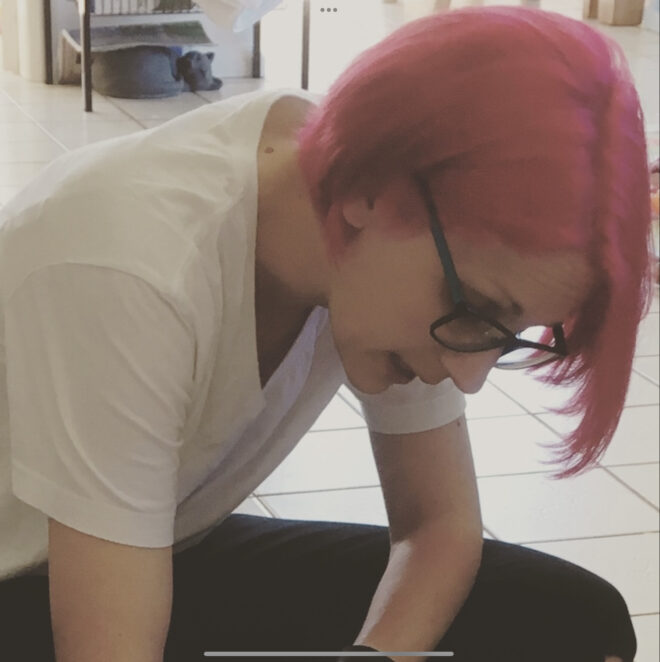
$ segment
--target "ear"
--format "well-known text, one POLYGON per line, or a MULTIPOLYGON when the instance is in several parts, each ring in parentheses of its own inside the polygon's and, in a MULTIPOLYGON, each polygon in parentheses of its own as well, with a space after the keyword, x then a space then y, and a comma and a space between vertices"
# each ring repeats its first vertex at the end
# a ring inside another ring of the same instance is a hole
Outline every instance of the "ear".
POLYGON ((421 196, 412 179, 408 177, 399 176, 390 181, 380 194, 373 196, 366 196, 344 203, 342 210, 345 221, 356 230, 363 230, 367 224, 374 223, 384 231, 402 237, 414 235, 422 229, 428 228, 428 220, 421 196))
POLYGON ((374 214, 375 206, 373 197, 371 198, 362 197, 344 203, 342 207, 343 217, 346 223, 355 230, 361 230, 369 224, 374 214))
POLYGON ((386 202, 374 196, 364 196, 333 205, 334 213, 331 213, 324 227, 329 241, 336 256, 343 256, 345 251, 357 241, 366 237, 368 233, 363 234, 364 230, 371 229, 381 230, 384 225, 384 215, 389 213, 386 208, 386 202))

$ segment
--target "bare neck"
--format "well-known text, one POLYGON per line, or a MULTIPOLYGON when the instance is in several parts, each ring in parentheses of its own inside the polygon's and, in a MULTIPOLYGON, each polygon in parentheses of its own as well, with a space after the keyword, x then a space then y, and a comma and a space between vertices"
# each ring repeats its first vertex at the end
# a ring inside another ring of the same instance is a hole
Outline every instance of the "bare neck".
POLYGON ((327 262, 319 225, 313 210, 296 158, 296 145, 291 135, 291 130, 273 132, 265 125, 258 152, 259 191, 255 274, 257 294, 265 307, 275 307, 294 316, 302 314, 317 305, 327 306, 326 294, 328 279, 327 262))

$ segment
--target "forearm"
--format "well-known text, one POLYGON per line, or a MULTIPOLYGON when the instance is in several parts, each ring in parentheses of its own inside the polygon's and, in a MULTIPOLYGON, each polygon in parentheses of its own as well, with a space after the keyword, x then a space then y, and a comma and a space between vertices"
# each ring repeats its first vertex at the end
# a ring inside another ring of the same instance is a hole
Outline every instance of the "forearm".
MULTIPOLYGON (((436 530, 418 534, 413 538, 393 544, 388 564, 375 593, 365 622, 355 642, 383 651, 433 651, 451 624, 470 592, 481 561, 481 542, 452 531, 444 532, 436 530)), ((427 657, 413 657, 391 656, 395 662, 423 662, 427 657)))

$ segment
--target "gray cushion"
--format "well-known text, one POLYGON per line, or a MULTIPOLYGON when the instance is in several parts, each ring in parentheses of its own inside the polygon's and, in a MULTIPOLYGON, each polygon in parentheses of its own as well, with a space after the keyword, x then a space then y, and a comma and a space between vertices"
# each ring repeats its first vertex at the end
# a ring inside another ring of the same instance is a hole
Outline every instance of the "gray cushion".
POLYGON ((177 95, 183 90, 183 79, 177 74, 177 54, 166 46, 136 46, 128 48, 92 53, 92 87, 103 95, 125 98, 163 98, 177 95))

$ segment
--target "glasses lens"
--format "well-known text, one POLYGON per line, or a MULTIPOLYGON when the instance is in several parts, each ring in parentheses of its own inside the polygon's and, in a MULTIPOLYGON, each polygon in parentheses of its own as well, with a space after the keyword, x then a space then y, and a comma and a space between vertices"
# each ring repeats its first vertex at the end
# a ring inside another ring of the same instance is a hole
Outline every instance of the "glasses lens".
MULTIPOLYGON (((496 367, 506 369, 521 369, 555 360, 560 357, 555 353, 526 347, 521 347, 506 353, 497 361, 496 367)), ((544 326, 535 326, 529 328, 516 336, 520 339, 536 343, 548 344, 546 335, 548 328, 544 326)), ((550 345, 555 344, 551 340, 550 345)))
POLYGON ((458 352, 476 352, 485 351, 504 346, 508 339, 507 335, 481 318, 468 314, 452 320, 434 329, 434 335, 438 341, 446 347, 458 352))
POLYGON ((494 367, 511 370, 522 369, 541 364, 557 360, 562 357, 554 353, 541 350, 533 350, 521 348, 502 356, 496 363, 494 367))

